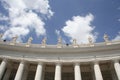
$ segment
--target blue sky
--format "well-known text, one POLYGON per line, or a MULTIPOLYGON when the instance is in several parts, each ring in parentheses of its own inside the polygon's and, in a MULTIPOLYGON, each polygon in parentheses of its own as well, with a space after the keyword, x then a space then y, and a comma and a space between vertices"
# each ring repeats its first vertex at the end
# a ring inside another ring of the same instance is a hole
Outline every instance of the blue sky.
POLYGON ((22 42, 26 42, 29 37, 33 37, 33 43, 37 44, 41 43, 41 40, 45 37, 47 37, 47 43, 50 44, 55 44, 57 43, 57 39, 60 35, 63 39, 63 43, 71 43, 73 39, 77 39, 78 44, 83 43, 88 43, 87 37, 92 37, 94 42, 103 42, 103 36, 106 32, 109 36, 110 40, 120 40, 120 0, 8 0, 0 0, 0 32, 4 34, 2 39, 6 39, 9 40, 14 36, 18 35, 19 36, 18 41, 22 42))

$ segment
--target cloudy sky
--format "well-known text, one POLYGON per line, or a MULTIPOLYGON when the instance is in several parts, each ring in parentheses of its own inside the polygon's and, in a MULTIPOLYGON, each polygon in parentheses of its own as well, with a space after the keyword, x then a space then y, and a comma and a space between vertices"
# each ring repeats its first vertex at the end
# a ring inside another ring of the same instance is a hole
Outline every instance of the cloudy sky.
POLYGON ((55 44, 57 43, 57 39, 60 35, 63 39, 63 43, 71 43, 73 39, 77 39, 78 44, 79 43, 88 43, 88 40, 87 40, 89 36, 92 37, 94 42, 103 42, 103 37, 104 33, 108 34, 111 41, 112 40, 120 40, 120 0, 0 0, 0 33, 4 34, 2 38, 2 39, 11 40, 11 38, 17 35, 19 37, 17 41, 23 42, 25 43, 28 39, 29 37, 33 37, 33 43, 38 44, 40 44, 42 39, 47 36, 47 43, 50 44, 55 44))

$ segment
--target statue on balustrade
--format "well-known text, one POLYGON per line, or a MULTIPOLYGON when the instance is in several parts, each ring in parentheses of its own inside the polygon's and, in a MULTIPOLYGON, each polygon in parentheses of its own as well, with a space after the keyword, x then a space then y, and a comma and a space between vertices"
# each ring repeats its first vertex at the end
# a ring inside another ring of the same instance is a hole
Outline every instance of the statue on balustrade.
POLYGON ((45 37, 44 37, 41 43, 42 46, 40 47, 46 47, 46 42, 47 38, 45 37))
POLYGON ((93 47, 94 46, 92 37, 89 36, 88 38, 89 46, 93 47))
POLYGON ((29 38, 27 42, 26 47, 30 47, 31 44, 33 39, 34 38, 30 37, 29 38))
POLYGON ((16 36, 12 37, 12 41, 11 41, 10 45, 15 45, 18 38, 17 34, 16 36))
POLYGON ((62 44, 62 38, 60 36, 58 39, 58 44, 62 44))
POLYGON ((104 38, 103 36, 105 42, 108 42, 109 40, 109 38, 107 34, 104 34, 104 38))
POLYGON ((60 48, 62 47, 62 38, 60 36, 58 39, 57 47, 60 48))
POLYGON ((31 44, 33 39, 31 36, 28 40, 27 44, 31 44))
POLYGON ((73 39, 73 44, 72 42, 73 46, 74 47, 78 47, 77 40, 75 39, 73 39))
POLYGON ((89 36, 88 38, 89 44, 92 44, 93 42, 92 37, 89 36))

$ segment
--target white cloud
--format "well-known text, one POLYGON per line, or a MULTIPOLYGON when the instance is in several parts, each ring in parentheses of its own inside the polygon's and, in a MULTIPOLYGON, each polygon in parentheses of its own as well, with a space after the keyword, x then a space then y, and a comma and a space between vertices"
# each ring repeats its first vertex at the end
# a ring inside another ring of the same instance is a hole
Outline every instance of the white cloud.
POLYGON ((88 15, 84 17, 85 16, 74 16, 73 15, 72 20, 70 20, 66 21, 66 25, 64 26, 63 26, 62 30, 65 34, 67 36, 71 38, 71 40, 72 42, 72 39, 76 39, 78 43, 88 43, 88 37, 91 36, 92 37, 94 42, 96 41, 97 36, 94 32, 93 34, 93 31, 95 27, 91 25, 92 20, 93 22, 94 16, 92 14, 88 14, 88 15))
POLYGON ((21 41, 22 41, 22 37, 28 34, 29 33, 29 29, 27 29, 23 27, 13 27, 11 28, 4 33, 3 39, 7 38, 5 37, 10 38, 14 36, 19 36, 18 40, 21 41))
POLYGON ((120 32, 118 32, 118 35, 112 40, 115 41, 120 40, 120 32))
POLYGON ((44 27, 45 23, 42 21, 40 20, 43 20, 39 18, 38 15, 32 12, 30 12, 28 13, 22 14, 22 15, 18 17, 11 21, 11 23, 12 25, 17 27, 18 26, 29 29, 35 29, 35 31, 38 36, 40 35, 44 35, 45 34, 45 30, 44 27))
POLYGON ((45 27, 45 24, 42 17, 38 16, 38 14, 41 15, 46 16, 46 18, 51 18, 49 17, 53 16, 53 13, 49 4, 49 1, 47 0, 2 0, 4 7, 8 10, 9 14, 8 16, 9 20, 10 27, 9 29, 5 31, 5 33, 3 37, 5 38, 9 38, 13 36, 18 35, 21 41, 22 37, 23 37, 27 35, 28 35, 32 28, 33 31, 34 29, 37 35, 38 36, 47 34, 46 33, 46 31, 44 27, 45 27))
POLYGON ((0 25, 0 31, 5 31, 9 28, 7 26, 0 25))
POLYGON ((51 12, 51 6, 50 8, 49 1, 47 0, 1 0, 4 2, 8 4, 8 5, 5 6, 8 7, 10 11, 14 11, 15 9, 15 13, 18 14, 20 14, 18 13, 24 10, 34 10, 40 13, 48 16, 52 16, 53 14, 52 10, 51 12))

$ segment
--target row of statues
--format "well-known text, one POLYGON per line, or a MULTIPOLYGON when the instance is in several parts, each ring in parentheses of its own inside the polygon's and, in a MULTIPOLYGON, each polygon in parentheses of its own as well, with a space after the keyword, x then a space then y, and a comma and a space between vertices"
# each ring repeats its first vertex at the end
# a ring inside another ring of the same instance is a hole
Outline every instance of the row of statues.
MULTIPOLYGON (((15 45, 16 42, 18 38, 18 36, 14 36, 13 38, 12 36, 12 39, 10 43, 10 45, 15 45)), ((30 36, 26 44, 26 47, 29 47, 31 45, 33 38, 31 37, 30 36)), ((57 42, 58 47, 62 47, 62 38, 60 36, 58 39, 58 44, 57 42)), ((46 46, 46 42, 47 38, 46 37, 44 38, 43 39, 41 43, 41 44, 44 48, 46 46)), ((107 34, 104 34, 104 38, 103 36, 105 42, 107 42, 105 43, 109 42, 109 38, 107 34)), ((93 41, 92 37, 88 37, 88 41, 90 45, 93 45, 93 41)), ((72 43, 74 47, 75 45, 77 48, 78 43, 77 45, 77 40, 75 39, 74 38, 72 43)), ((1 40, 3 35, 1 33, 0 36, 0 40, 1 40)))

